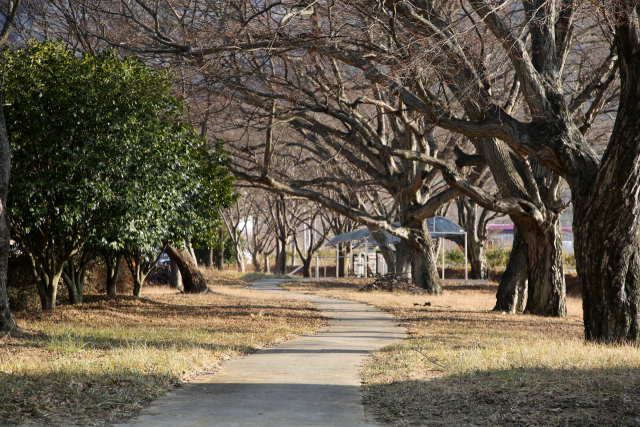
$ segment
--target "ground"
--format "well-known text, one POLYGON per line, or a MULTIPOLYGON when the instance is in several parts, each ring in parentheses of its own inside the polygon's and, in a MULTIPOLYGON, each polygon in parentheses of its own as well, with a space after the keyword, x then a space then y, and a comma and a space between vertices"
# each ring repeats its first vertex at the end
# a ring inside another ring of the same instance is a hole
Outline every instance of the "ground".
POLYGON ((200 376, 215 371, 225 360, 292 337, 314 332, 326 322, 309 303, 300 299, 270 296, 243 288, 244 281, 231 276, 210 278, 210 288, 215 292, 204 295, 184 295, 165 287, 145 287, 141 298, 126 296, 111 298, 101 295, 87 295, 82 306, 62 305, 53 312, 27 311, 14 313, 21 331, 0 339, 0 424, 97 425, 127 417, 148 401, 200 376))
POLYGON ((392 313, 408 330, 409 338, 400 344, 374 353, 365 366, 363 373, 364 402, 381 423, 400 426, 614 426, 640 426, 640 349, 632 346, 604 346, 584 342, 581 301, 574 291, 567 297, 568 317, 561 319, 522 315, 509 315, 490 311, 495 303, 496 284, 476 285, 444 284, 443 296, 429 296, 356 291, 363 282, 351 280, 295 283, 286 286, 295 292, 307 292, 368 303, 392 313))

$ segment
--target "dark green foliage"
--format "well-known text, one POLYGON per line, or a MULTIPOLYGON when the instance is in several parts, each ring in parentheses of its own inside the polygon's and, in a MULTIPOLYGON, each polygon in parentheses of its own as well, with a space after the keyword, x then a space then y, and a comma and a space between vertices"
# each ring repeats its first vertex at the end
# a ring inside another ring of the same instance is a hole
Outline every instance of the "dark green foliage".
POLYGON ((232 239, 229 236, 224 242, 224 260, 225 264, 235 264, 236 262, 236 253, 235 246, 232 239))
POLYGON ((225 167, 227 159, 220 142, 211 147, 187 123, 184 103, 171 94, 171 74, 149 68, 133 57, 118 58, 114 51, 107 51, 95 57, 88 54, 78 58, 61 43, 32 42, 26 50, 4 51, 6 71, 2 97, 10 105, 5 111, 14 156, 8 205, 13 237, 33 261, 33 273, 37 280, 43 305, 53 297, 63 264, 88 242, 92 245, 153 255, 163 238, 178 242, 196 235, 204 242, 213 240, 214 233, 220 226, 217 208, 231 203, 231 178, 225 167))

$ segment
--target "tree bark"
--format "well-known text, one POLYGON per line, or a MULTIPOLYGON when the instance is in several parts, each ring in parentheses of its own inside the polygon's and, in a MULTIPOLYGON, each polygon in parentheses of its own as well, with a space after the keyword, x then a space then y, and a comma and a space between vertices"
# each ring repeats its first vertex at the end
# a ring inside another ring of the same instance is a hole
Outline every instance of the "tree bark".
POLYGON ((264 267, 263 272, 269 274, 270 274, 270 256, 273 251, 269 251, 271 252, 266 252, 263 254, 264 258, 264 267))
POLYGON ((86 277, 86 271, 94 255, 93 251, 89 252, 84 249, 80 257, 71 257, 63 267, 62 278, 67 287, 71 305, 81 305, 83 302, 83 290, 86 277))
POLYGON ((395 268, 395 272, 399 274, 405 274, 408 276, 412 274, 411 262, 410 258, 409 251, 405 242, 401 241, 394 244, 396 248, 395 268))
POLYGON ((522 233, 527 246, 528 266, 528 297, 525 312, 536 315, 559 317, 566 317, 566 286, 564 278, 561 233, 558 214, 555 218, 550 220, 551 226, 545 230, 540 230, 522 233))
POLYGON ((496 298, 497 301, 493 311, 506 312, 512 314, 519 314, 523 313, 527 295, 528 273, 528 261, 526 244, 516 226, 514 230, 514 239, 511 254, 505 271, 500 282, 496 298))
POLYGON ((259 255, 256 251, 255 253, 252 253, 252 261, 253 267, 255 272, 261 272, 262 270, 261 261, 260 263, 259 255))
POLYGON ((106 276, 107 296, 117 296, 117 284, 121 271, 122 264, 122 260, 123 256, 121 252, 112 252, 107 250, 103 252, 103 257, 105 261, 106 267, 106 276))
POLYGON ((287 275, 287 257, 286 244, 286 240, 280 240, 278 247, 279 251, 278 254, 278 258, 276 264, 276 274, 283 275, 287 275))
POLYGON ((378 245, 387 265, 388 272, 392 272, 396 271, 396 256, 395 251, 392 250, 385 234, 382 230, 378 229, 373 229, 369 228, 371 235, 374 239, 378 245))
POLYGON ((191 256, 194 264, 197 266, 198 264, 198 262, 196 254, 191 242, 187 242, 187 246, 188 252, 191 256))
POLYGON ((432 237, 427 230, 426 221, 418 220, 410 217, 403 220, 403 226, 410 227, 410 240, 404 242, 406 247, 411 265, 411 273, 413 281, 415 285, 424 289, 431 294, 440 295, 442 291, 437 269, 432 237))
POLYGON ((620 61, 620 79, 621 83, 619 107, 609 144, 602 158, 598 172, 594 179, 575 183, 571 189, 574 208, 574 232, 577 270, 582 290, 585 331, 585 338, 590 341, 610 343, 629 342, 637 344, 640 340, 640 247, 638 239, 638 213, 640 209, 638 194, 640 186, 640 168, 637 163, 640 158, 640 107, 640 38, 637 31, 637 9, 632 9, 625 15, 621 11, 616 32, 616 43, 620 61))
POLYGON ((311 256, 306 259, 302 259, 303 265, 303 276, 304 278, 308 278, 312 277, 311 274, 311 265, 313 257, 311 256))
POLYGON ((211 248, 207 248, 206 253, 205 259, 204 261, 205 267, 209 268, 213 266, 214 262, 214 250, 211 248))
POLYGON ((8 189, 9 185, 11 161, 11 148, 6 129, 2 104, 0 101, 0 333, 8 332, 15 328, 16 324, 11 313, 8 300, 7 289, 7 280, 8 262, 10 246, 10 227, 6 212, 8 189))
POLYGON ((62 271, 62 267, 45 273, 43 271, 36 279, 36 281, 41 302, 41 306, 43 310, 54 310, 56 307, 57 290, 62 271))
POLYGON ((184 290, 185 293, 205 293, 209 291, 208 287, 206 285, 206 281, 198 268, 195 264, 191 255, 187 252, 179 249, 171 245, 167 245, 166 252, 170 259, 176 263, 181 273, 184 290))
POLYGON ((220 246, 220 250, 216 253, 216 256, 215 261, 217 270, 221 271, 224 270, 224 252, 225 244, 224 233, 222 228, 220 228, 218 232, 218 237, 220 246))
POLYGON ((245 273, 246 269, 245 264, 244 255, 242 252, 242 247, 239 240, 238 240, 234 242, 235 248, 235 255, 238 271, 242 273, 245 273))
POLYGON ((175 288, 182 289, 183 287, 182 281, 182 277, 179 269, 175 261, 171 260, 170 263, 170 279, 169 283, 171 288, 175 288))

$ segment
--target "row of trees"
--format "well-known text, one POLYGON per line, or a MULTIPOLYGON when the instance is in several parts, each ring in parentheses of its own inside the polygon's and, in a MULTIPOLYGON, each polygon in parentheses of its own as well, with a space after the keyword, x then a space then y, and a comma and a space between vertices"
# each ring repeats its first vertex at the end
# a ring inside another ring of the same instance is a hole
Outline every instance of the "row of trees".
POLYGON ((185 103, 173 94, 171 76, 168 72, 153 70, 133 57, 119 58, 111 49, 97 55, 86 53, 79 58, 62 43, 32 41, 27 48, 3 51, 4 79, 2 88, 7 128, 11 143, 13 165, 7 203, 12 236, 29 259, 44 309, 55 309, 58 284, 62 278, 68 289, 71 303, 82 303, 85 272, 90 262, 100 253, 107 267, 107 293, 115 296, 118 277, 125 262, 134 279, 134 295, 139 295, 142 283, 162 252, 166 251, 181 269, 185 291, 201 291, 205 286, 191 256, 184 256, 179 247, 194 241, 212 246, 217 240, 216 231, 222 226, 218 210, 232 204, 231 179, 225 166, 229 162, 220 142, 210 145, 189 125, 185 103))
POLYGON ((511 260, 500 287, 498 306, 513 311, 528 293, 527 312, 562 317, 566 312, 559 220, 568 203, 561 197, 563 185, 569 189, 573 212, 577 269, 583 290, 586 338, 595 341, 637 341, 640 337, 637 222, 640 145, 638 87, 638 4, 624 1, 514 0, 495 2, 488 0, 314 2, 250 1, 185 2, 177 0, 54 0, 34 3, 25 13, 17 35, 56 34, 79 52, 101 50, 110 45, 134 53, 148 64, 175 67, 179 80, 176 84, 192 106, 193 116, 205 129, 228 141, 235 176, 280 198, 307 199, 372 230, 391 267, 413 274, 414 281, 436 294, 441 290, 434 264, 434 246, 423 221, 462 194, 480 207, 510 216, 517 229, 511 260), (401 238, 395 249, 386 243, 382 230, 401 238))

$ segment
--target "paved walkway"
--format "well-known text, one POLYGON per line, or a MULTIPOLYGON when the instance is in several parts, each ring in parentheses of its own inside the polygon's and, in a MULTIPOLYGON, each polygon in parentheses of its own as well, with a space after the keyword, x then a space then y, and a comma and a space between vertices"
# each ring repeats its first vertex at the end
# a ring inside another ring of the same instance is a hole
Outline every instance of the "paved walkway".
MULTIPOLYGON (((359 372, 367 353, 405 337, 404 331, 393 317, 372 307, 357 303, 305 295, 326 316, 331 318, 328 326, 315 335, 301 337, 228 362, 221 371, 185 387, 155 401, 128 424, 116 426, 161 427, 171 426, 268 427, 355 427, 374 426, 365 421, 361 401, 359 372)), ((260 280, 250 284, 254 288, 277 293, 286 293, 277 285, 283 280, 260 280)))

